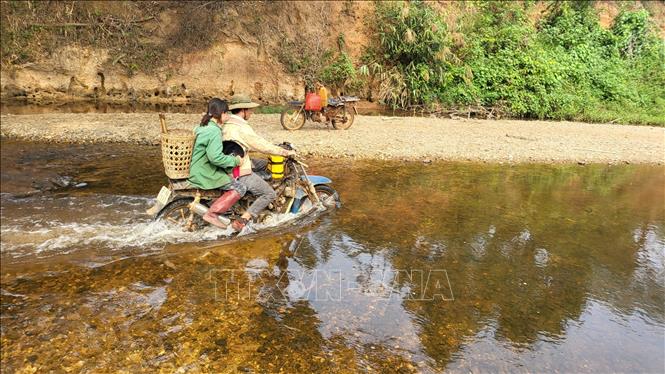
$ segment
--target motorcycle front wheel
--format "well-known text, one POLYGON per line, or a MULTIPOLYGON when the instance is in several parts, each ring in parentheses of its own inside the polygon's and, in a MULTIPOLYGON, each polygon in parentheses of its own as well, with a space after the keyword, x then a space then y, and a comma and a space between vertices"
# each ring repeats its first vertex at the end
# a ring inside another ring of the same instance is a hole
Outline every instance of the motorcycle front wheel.
POLYGON ((332 124, 335 129, 340 130, 344 130, 349 129, 352 125, 354 121, 354 112, 351 110, 349 110, 345 107, 342 111, 341 115, 336 115, 332 120, 332 124))
MULTIPOLYGON (((336 190, 331 187, 327 185, 316 185, 315 188, 316 193, 326 209, 333 208, 337 208, 341 206, 339 195, 336 190)), ((312 203, 308 197, 305 197, 304 200, 300 206, 298 213, 302 212, 306 212, 312 207, 312 203)))
POLYGON ((281 113, 280 121, 283 128, 287 130, 292 131, 300 129, 305 123, 306 119, 306 115, 302 107, 295 108, 291 107, 292 108, 288 108, 281 113))

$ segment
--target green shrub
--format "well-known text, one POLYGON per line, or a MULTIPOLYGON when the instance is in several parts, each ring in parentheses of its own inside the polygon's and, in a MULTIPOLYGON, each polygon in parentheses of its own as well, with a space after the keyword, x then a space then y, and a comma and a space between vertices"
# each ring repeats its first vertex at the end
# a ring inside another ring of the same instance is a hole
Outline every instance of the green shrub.
POLYGON ((551 2, 539 23, 532 21, 533 7, 532 2, 474 2, 476 9, 460 19, 456 27, 459 41, 453 42, 440 15, 423 2, 415 1, 408 3, 377 3, 374 26, 377 36, 371 48, 373 58, 365 58, 364 76, 369 77, 369 63, 380 64, 380 99, 394 108, 430 107, 437 105, 452 107, 475 105, 500 108, 511 116, 531 118, 570 119, 664 125, 665 76, 663 40, 658 37, 646 10, 621 11, 608 31, 602 28, 592 2, 551 2))
POLYGON ((336 89, 344 91, 346 87, 353 89, 358 89, 358 82, 355 68, 351 59, 345 52, 341 52, 338 56, 331 61, 328 65, 323 68, 319 79, 325 84, 331 86, 336 89))
POLYGON ((446 25, 430 7, 421 2, 404 3, 400 2, 378 2, 376 6, 376 21, 375 25, 378 44, 376 51, 375 61, 386 66, 384 70, 380 98, 394 108, 405 108, 417 105, 433 103, 437 96, 437 88, 441 86, 445 77, 444 72, 446 33, 446 25))

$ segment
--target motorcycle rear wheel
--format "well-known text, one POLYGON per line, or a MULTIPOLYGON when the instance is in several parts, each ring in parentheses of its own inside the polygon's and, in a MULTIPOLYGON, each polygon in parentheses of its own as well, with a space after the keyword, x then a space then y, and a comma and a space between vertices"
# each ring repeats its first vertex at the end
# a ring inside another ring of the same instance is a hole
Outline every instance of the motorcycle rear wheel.
POLYGON ((198 215, 194 213, 191 227, 188 226, 188 222, 190 214, 189 204, 195 199, 191 198, 180 198, 182 199, 175 200, 171 202, 163 209, 159 212, 155 219, 158 220, 164 220, 180 227, 186 230, 196 231, 208 224, 198 215))
POLYGON ((352 125, 354 121, 354 112, 351 110, 349 110, 345 107, 342 112, 342 116, 337 116, 332 119, 332 123, 333 127, 337 130, 345 130, 349 129, 352 125), (346 119, 346 121, 343 120, 346 119))
POLYGON ((300 129, 304 125, 306 120, 305 115, 304 108, 300 107, 298 108, 288 108, 284 110, 281 114, 280 118, 280 122, 283 128, 290 131, 294 131, 300 129))

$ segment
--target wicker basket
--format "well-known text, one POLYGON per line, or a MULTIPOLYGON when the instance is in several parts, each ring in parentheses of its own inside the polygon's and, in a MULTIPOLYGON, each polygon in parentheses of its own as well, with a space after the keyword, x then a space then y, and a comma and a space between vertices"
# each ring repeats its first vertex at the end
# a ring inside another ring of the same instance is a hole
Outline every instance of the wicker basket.
POLYGON ((160 113, 161 137, 161 141, 162 159, 166 175, 171 179, 185 179, 189 178, 189 171, 195 138, 195 134, 191 131, 183 130, 168 130, 165 123, 164 117, 160 113))

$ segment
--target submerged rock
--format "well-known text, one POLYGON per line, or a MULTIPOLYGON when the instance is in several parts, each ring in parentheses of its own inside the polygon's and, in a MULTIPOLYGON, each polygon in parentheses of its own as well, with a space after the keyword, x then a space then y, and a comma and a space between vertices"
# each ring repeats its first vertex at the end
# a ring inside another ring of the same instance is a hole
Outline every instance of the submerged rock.
POLYGON ((68 176, 56 175, 45 180, 36 180, 32 181, 31 186, 36 190, 43 192, 56 190, 66 188, 82 188, 88 186, 88 183, 75 181, 72 176, 68 176))
POLYGON ((73 178, 69 176, 61 176, 59 175, 53 178, 49 178, 49 182, 58 187, 64 188, 67 187, 71 186, 73 181, 73 178))

